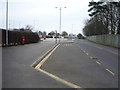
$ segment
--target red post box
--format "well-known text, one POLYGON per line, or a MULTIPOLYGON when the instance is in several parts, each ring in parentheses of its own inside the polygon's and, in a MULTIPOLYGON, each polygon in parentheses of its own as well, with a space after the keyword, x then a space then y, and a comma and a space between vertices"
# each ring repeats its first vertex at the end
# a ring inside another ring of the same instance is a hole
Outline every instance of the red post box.
POLYGON ((44 35, 44 40, 46 40, 46 37, 44 35))
POLYGON ((21 44, 24 45, 25 43, 25 38, 26 37, 22 36, 21 44))

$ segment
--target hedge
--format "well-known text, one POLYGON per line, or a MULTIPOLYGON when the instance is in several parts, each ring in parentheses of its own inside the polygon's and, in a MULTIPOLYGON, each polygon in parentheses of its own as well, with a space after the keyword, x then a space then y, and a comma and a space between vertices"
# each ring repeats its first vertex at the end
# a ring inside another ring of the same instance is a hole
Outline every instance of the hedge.
MULTIPOLYGON (((33 43, 37 43, 39 40, 40 39, 38 34, 33 32, 27 31, 23 31, 18 30, 14 31, 8 31, 8 45, 18 45, 19 44, 20 46, 21 42, 22 39, 21 39, 23 35, 25 38, 25 44, 33 43)), ((2 46, 6 46, 6 30, 3 30, 2 28, 2 46)))

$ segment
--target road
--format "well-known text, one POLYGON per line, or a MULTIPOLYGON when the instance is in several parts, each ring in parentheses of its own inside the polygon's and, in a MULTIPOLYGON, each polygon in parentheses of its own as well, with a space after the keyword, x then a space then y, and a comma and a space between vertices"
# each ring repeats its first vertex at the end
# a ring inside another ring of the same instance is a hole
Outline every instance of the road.
POLYGON ((118 67, 117 69, 118 63, 118 56, 117 49, 96 44, 89 42, 85 40, 77 40, 73 43, 69 43, 61 44, 49 58, 44 64, 42 67, 42 69, 48 72, 65 80, 83 88, 118 88, 118 67))
POLYGON ((2 50, 2 56, 3 54, 2 63, 3 67, 2 68, 3 73, 2 74, 2 87, 5 88, 69 88, 69 87, 53 79, 42 73, 37 71, 33 68, 32 69, 31 64, 33 64, 33 62, 37 60, 43 55, 51 48, 55 45, 55 42, 53 41, 47 41, 47 40, 42 42, 33 44, 27 44, 23 46, 21 46, 5 47, 2 50))
MULTIPOLYGON (((118 55, 118 50, 117 49, 101 45, 95 44, 85 40, 74 40, 74 43, 64 43, 59 45, 59 46, 52 54, 44 64, 43 63, 42 69, 57 76, 58 76, 63 79, 79 86, 85 88, 117 88, 118 86, 118 55)), ((5 47, 2 52, 3 54, 3 80, 2 85, 3 83, 3 88, 70 88, 70 87, 48 76, 43 73, 38 71, 31 67, 31 64, 35 62, 37 60, 43 55, 51 48, 55 45, 55 41, 44 41, 44 42, 32 44, 29 44, 22 46, 5 47)))
POLYGON ((79 40, 81 41, 77 40, 79 41, 74 42, 79 45, 80 49, 84 50, 85 52, 86 50, 86 54, 87 53, 91 56, 95 58, 100 61, 100 62, 104 64, 105 67, 107 67, 117 74, 118 74, 118 58, 120 58, 120 54, 118 53, 118 49, 102 45, 93 43, 91 42, 89 42, 85 40, 79 40))

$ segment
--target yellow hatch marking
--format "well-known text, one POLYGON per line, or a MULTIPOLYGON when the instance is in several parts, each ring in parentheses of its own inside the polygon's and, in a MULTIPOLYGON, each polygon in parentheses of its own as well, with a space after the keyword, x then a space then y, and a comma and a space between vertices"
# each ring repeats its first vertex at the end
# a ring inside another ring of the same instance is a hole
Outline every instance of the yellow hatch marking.
POLYGON ((36 69, 43 73, 56 80, 66 85, 67 85, 72 88, 81 88, 81 87, 67 81, 58 77, 59 76, 56 76, 48 72, 46 72, 46 71, 39 68, 40 69, 36 69))
POLYGON ((45 62, 52 54, 58 47, 60 45, 58 45, 44 58, 35 68, 35 69, 43 73, 56 80, 66 85, 67 85, 72 88, 83 88, 81 87, 76 85, 65 80, 61 78, 50 73, 42 69, 41 68, 41 67, 45 62))
POLYGON ((52 54, 58 47, 60 45, 57 45, 45 58, 34 68, 40 68, 44 63, 52 54))

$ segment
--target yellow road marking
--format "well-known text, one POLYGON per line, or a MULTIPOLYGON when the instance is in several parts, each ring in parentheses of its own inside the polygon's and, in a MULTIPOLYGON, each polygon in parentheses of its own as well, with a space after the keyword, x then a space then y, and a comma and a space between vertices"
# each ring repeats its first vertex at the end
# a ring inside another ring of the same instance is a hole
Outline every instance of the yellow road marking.
POLYGON ((59 44, 46 56, 35 68, 40 68, 44 63, 51 55, 54 51, 58 48, 59 44))
POLYGON ((43 73, 56 80, 72 88, 81 88, 81 87, 69 82, 65 80, 60 78, 60 77, 54 75, 42 69, 41 68, 41 67, 45 62, 52 54, 58 47, 60 44, 58 45, 45 57, 35 68, 37 70, 43 73))
POLYGON ((43 73, 56 80, 66 85, 67 85, 72 88, 82 88, 78 86, 63 79, 59 78, 59 77, 52 74, 48 72, 46 72, 46 71, 39 68, 36 70, 38 70, 43 73))
POLYGON ((106 70, 114 76, 116 74, 111 71, 112 70, 107 69, 106 70))
POLYGON ((95 62, 100 65, 101 65, 101 63, 97 61, 95 62))

